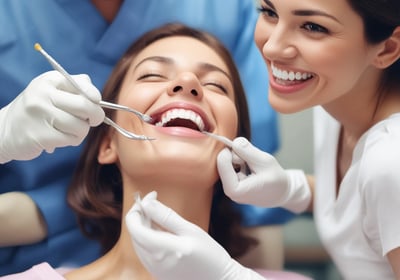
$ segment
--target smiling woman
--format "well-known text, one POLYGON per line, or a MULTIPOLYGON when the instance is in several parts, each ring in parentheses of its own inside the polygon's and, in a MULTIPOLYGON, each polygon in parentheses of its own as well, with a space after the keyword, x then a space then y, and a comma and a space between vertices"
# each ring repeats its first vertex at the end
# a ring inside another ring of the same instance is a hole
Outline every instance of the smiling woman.
MULTIPOLYGON (((234 212, 231 204, 223 193, 219 184, 215 161, 216 156, 223 146, 199 131, 206 130, 232 138, 238 135, 250 137, 247 107, 243 88, 237 71, 228 53, 212 36, 178 25, 169 25, 145 35, 128 50, 115 68, 103 92, 103 99, 112 102, 129 106, 152 117, 153 124, 142 123, 130 115, 122 112, 106 111, 107 115, 128 130, 153 137, 154 141, 133 141, 117 134, 104 125, 94 129, 88 136, 88 145, 84 151, 74 180, 69 190, 68 198, 71 205, 76 211, 83 230, 90 237, 100 241, 106 254, 103 258, 100 276, 127 273, 133 277, 147 273, 141 265, 125 267, 125 262, 115 263, 116 256, 127 256, 127 261, 133 263, 136 257, 125 227, 121 221, 134 202, 134 193, 146 194, 156 189, 159 199, 191 221, 210 233, 214 237, 236 257, 242 255, 255 241, 244 236, 239 232, 240 219, 238 214, 234 212)), ((68 279, 88 279, 87 274, 98 270, 98 261, 68 274, 68 279)))
MULTIPOLYGON (((255 41, 270 72, 268 100, 276 110, 283 113, 294 113, 317 106, 314 110, 314 167, 315 177, 308 176, 308 181, 301 170, 285 170, 278 164, 271 164, 272 160, 257 161, 258 166, 265 165, 261 172, 249 174, 248 186, 245 179, 240 179, 240 184, 246 187, 243 192, 238 184, 230 184, 231 198, 242 203, 252 203, 266 207, 281 206, 299 211, 312 210, 321 240, 344 279, 400 279, 400 224, 398 219, 392 219, 392 213, 400 211, 400 183, 398 173, 400 154, 400 0, 307 0, 301 1, 279 0, 259 0, 260 15, 255 29, 255 41), (267 181, 262 178, 262 173, 280 175, 267 181), (284 195, 271 200, 278 188, 284 195), (281 177, 294 182, 291 186, 281 177), (294 174, 302 174, 302 180, 294 174)), ((249 150, 241 150, 240 155, 247 162, 255 162, 249 150)), ((228 188, 220 172, 226 193, 228 188)), ((233 145, 234 152, 240 154, 237 148, 233 145)), ((266 157, 257 153, 257 159, 266 157)))

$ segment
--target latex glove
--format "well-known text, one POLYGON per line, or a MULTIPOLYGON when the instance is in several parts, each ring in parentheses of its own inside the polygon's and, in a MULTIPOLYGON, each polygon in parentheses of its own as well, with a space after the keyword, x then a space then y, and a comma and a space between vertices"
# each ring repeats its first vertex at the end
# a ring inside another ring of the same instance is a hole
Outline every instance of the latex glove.
POLYGON ((185 220, 175 212, 158 201, 154 191, 145 197, 141 202, 134 205, 126 216, 126 223, 138 256, 148 271, 158 280, 177 280, 181 279, 202 280, 227 280, 266 279, 254 271, 244 267, 230 257, 228 253, 214 240, 204 231, 199 227, 185 220), (154 222, 164 230, 151 228, 151 222, 154 222))
POLYGON ((237 137, 233 142, 232 151, 227 148, 223 149, 219 154, 217 158, 217 165, 219 174, 222 181, 224 192, 233 200, 239 203, 256 205, 263 207, 283 207, 291 211, 298 213, 304 211, 309 205, 311 198, 311 192, 304 172, 300 170, 284 170, 273 156, 260 150, 254 146, 246 139, 242 137, 237 137), (240 171, 235 171, 235 166, 241 165, 240 171), (245 164, 249 168, 243 168, 245 164))
POLYGON ((98 104, 101 99, 100 93, 92 83, 87 75, 72 75, 75 80, 86 93, 86 96, 81 95, 61 74, 55 71, 49 71, 33 79, 24 91, 20 94, 8 105, 0 110, 0 164, 12 160, 28 160, 39 156, 43 150, 49 153, 53 152, 56 147, 75 146, 80 144, 88 133, 90 127, 99 125, 104 119, 104 111, 98 104))

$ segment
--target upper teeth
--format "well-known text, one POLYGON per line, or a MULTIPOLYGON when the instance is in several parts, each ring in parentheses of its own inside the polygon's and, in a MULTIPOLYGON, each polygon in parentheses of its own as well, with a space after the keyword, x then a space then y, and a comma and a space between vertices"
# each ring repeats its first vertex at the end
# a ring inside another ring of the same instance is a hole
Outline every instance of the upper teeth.
POLYGON ((202 119, 198 114, 193 111, 184 109, 173 109, 164 113, 161 118, 160 121, 155 124, 157 126, 163 126, 169 122, 170 121, 177 118, 190 120, 191 121, 195 123, 198 127, 200 131, 204 130, 205 125, 202 119))
POLYGON ((279 79, 286 80, 294 81, 295 80, 305 80, 313 76, 312 75, 311 73, 303 72, 298 72, 282 70, 277 68, 272 65, 271 67, 273 76, 279 79))

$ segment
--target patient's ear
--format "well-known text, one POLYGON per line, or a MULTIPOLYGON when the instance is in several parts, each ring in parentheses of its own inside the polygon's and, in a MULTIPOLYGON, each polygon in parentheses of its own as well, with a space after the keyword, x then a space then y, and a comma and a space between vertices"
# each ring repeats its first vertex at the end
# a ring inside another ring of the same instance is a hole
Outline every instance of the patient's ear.
POLYGON ((388 67, 398 60, 400 59, 400 27, 397 27, 389 38, 385 40, 382 44, 382 49, 379 53, 374 62, 377 67, 383 69, 388 67))
POLYGON ((113 140, 112 134, 108 134, 102 141, 100 144, 98 155, 97 159, 100 164, 109 164, 114 163, 116 162, 118 157, 116 152, 115 145, 114 141, 113 140))

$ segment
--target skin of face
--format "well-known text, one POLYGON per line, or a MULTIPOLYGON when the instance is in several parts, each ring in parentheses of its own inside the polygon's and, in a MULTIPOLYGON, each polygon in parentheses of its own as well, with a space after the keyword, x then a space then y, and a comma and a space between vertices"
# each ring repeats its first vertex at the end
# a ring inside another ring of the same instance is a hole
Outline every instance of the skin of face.
MULTIPOLYGON (((134 108, 155 118, 157 122, 165 112, 175 109, 183 109, 195 112, 204 120, 206 130, 231 138, 235 138, 238 117, 234 102, 234 91, 227 66, 215 51, 203 43, 195 39, 182 36, 163 38, 153 43, 140 52, 134 59, 121 88, 118 103, 134 108)), ((143 195, 152 190, 157 190, 159 199, 167 205, 174 205, 174 210, 181 212, 185 207, 188 196, 198 195, 200 203, 210 206, 214 184, 217 180, 216 158, 219 151, 223 148, 222 144, 198 131, 184 127, 162 127, 142 122, 131 113, 118 112, 115 119, 117 123, 129 131, 154 137, 154 141, 139 141, 131 140, 113 131, 100 148, 99 162, 104 164, 116 162, 120 168, 124 184, 124 189, 128 188, 130 192, 139 191, 143 195)), ((184 216, 190 220, 190 211, 185 209, 184 216)), ((203 221, 201 225, 208 226, 208 222, 203 221)), ((125 205, 132 206, 131 201, 125 205)))
POLYGON ((294 113, 311 107, 315 105, 322 105, 334 115, 338 112, 343 112, 346 108, 354 110, 358 103, 353 101, 358 99, 361 108, 374 98, 376 86, 379 76, 380 70, 376 65, 376 57, 383 48, 382 44, 372 45, 367 44, 363 35, 363 25, 361 17, 352 10, 346 0, 331 1, 327 0, 307 0, 303 1, 275 0, 260 0, 261 12, 255 30, 255 41, 264 58, 270 74, 269 101, 276 110, 283 113, 294 113), (275 73, 284 71, 288 74, 301 76, 301 80, 289 81, 284 81, 277 79, 275 73))

